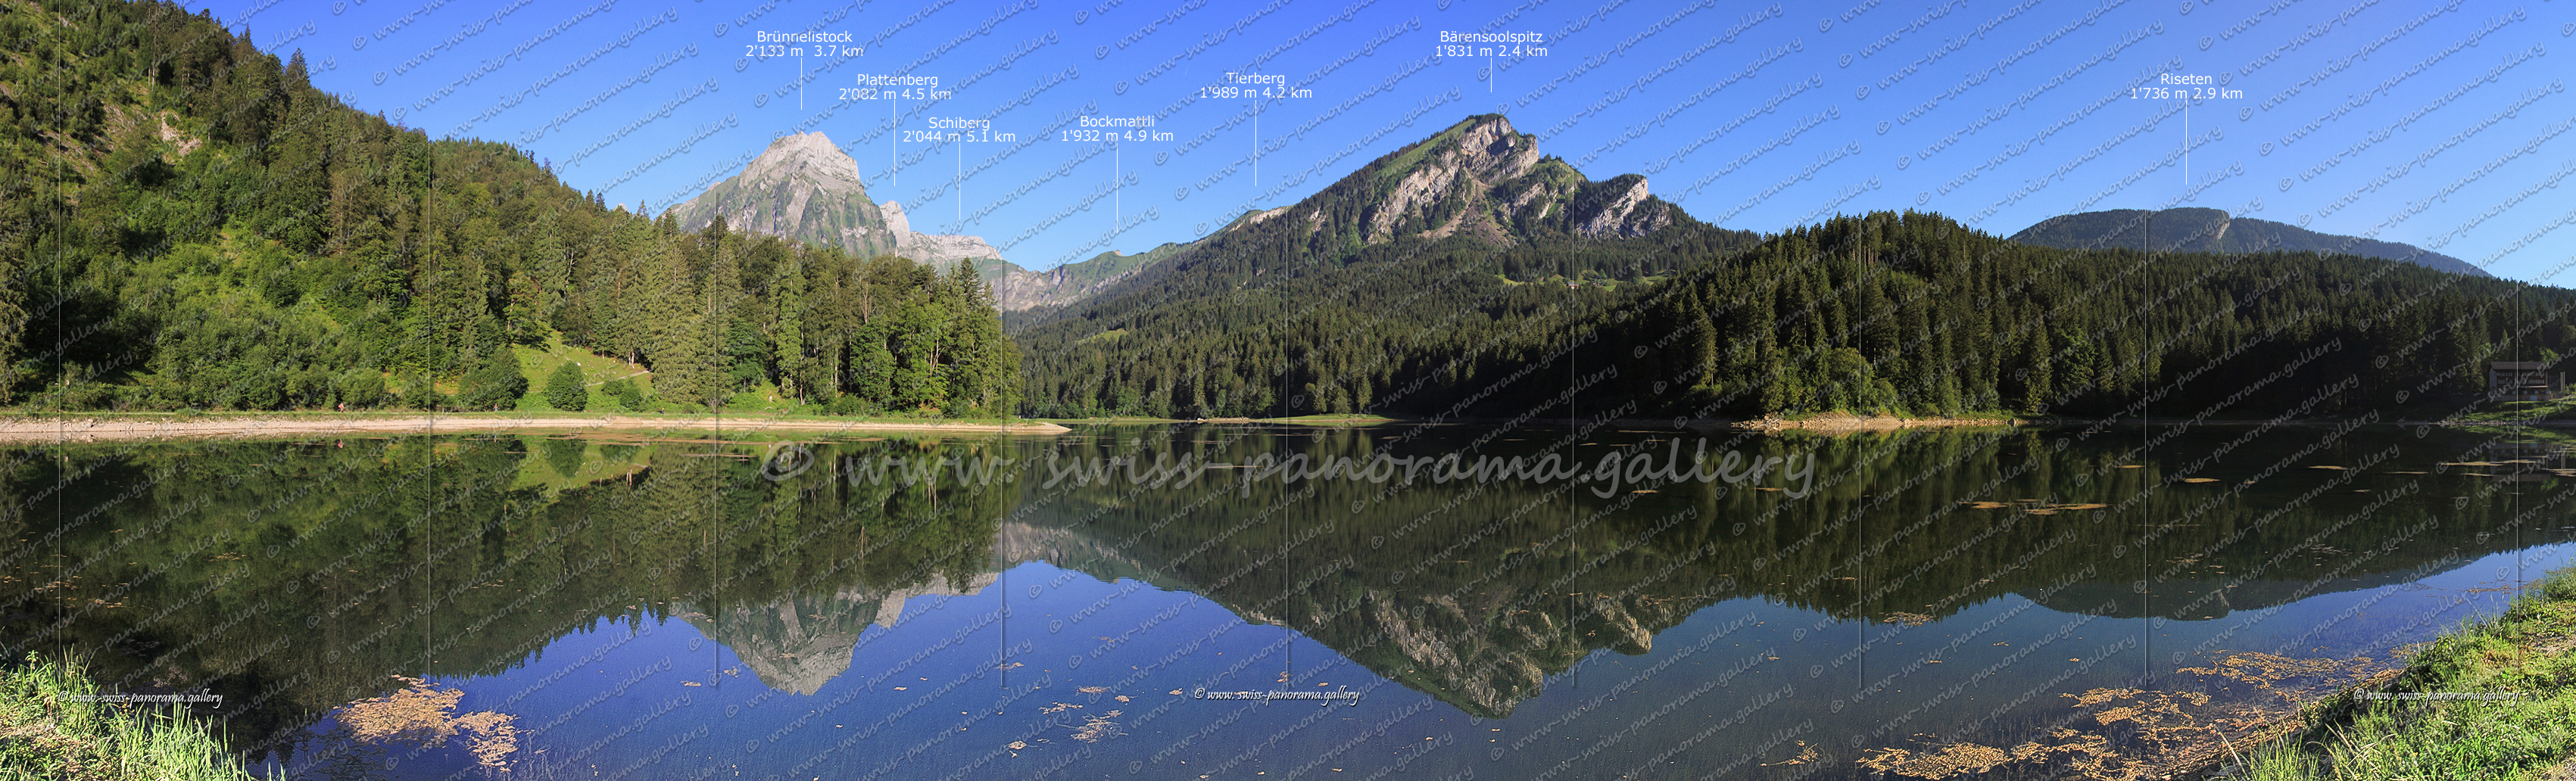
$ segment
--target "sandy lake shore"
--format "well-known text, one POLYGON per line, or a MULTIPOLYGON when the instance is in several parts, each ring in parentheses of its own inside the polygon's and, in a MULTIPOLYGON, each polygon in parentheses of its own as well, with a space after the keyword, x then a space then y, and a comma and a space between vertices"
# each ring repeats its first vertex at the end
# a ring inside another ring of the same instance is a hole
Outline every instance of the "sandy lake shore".
POLYGON ((1033 422, 1004 425, 967 423, 805 420, 701 417, 679 418, 618 416, 544 417, 418 415, 380 417, 224 416, 183 419, 130 419, 86 417, 19 417, 0 419, 0 443, 23 444, 161 439, 212 439, 323 436, 343 434, 425 434, 535 430, 554 431, 786 431, 820 433, 921 432, 1052 434, 1071 431, 1060 425, 1033 422))
POLYGON ((1913 428, 2021 426, 2030 422, 2017 419, 1928 417, 1924 418, 1910 418, 1887 416, 1859 416, 1844 414, 1827 414, 1800 420, 1773 418, 1732 422, 1727 425, 1737 429, 1773 433, 1789 430, 1805 430, 1828 434, 1838 434, 1865 431, 1885 431, 1913 428))

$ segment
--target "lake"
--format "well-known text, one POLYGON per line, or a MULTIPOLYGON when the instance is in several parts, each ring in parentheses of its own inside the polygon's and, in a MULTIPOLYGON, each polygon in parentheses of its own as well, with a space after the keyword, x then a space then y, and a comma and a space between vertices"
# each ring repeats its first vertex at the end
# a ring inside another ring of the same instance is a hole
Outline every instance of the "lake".
POLYGON ((1614 778, 2117 777, 2134 765, 2209 755, 2311 696, 2391 671, 2411 646, 2500 607, 2526 581, 2570 560, 2568 443, 2545 434, 2367 426, 1913 430, 1832 438, 1596 425, 1331 428, 1185 424, 1086 426, 1056 437, 721 438, 703 434, 500 435, 64 445, 4 451, 0 651, 80 656, 107 692, 190 694, 255 767, 299 778, 449 779, 1614 778))

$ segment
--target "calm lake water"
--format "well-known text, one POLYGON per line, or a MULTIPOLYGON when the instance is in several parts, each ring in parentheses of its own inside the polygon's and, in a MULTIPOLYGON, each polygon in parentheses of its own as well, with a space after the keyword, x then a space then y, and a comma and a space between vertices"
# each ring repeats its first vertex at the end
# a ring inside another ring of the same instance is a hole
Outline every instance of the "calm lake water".
POLYGON ((469 436, 87 445, 6 450, 0 540, 0 652, 81 655, 108 691, 222 695, 193 709, 217 720, 249 761, 300 778, 728 779, 1313 778, 1798 778, 2116 775, 2126 764, 2203 754, 2302 697, 2388 669, 2409 646, 2499 607, 2520 585, 2570 558, 2566 445, 2534 435, 2369 427, 2220 427, 2147 433, 2138 429, 1914 431, 1835 438, 1657 430, 1479 427, 1335 429, 1175 425, 1083 427, 1062 437, 761 440, 684 436, 469 436), (1470 476, 1479 457, 1522 460, 1505 475, 1470 476), (1315 475, 1345 457, 1361 474, 1315 475))

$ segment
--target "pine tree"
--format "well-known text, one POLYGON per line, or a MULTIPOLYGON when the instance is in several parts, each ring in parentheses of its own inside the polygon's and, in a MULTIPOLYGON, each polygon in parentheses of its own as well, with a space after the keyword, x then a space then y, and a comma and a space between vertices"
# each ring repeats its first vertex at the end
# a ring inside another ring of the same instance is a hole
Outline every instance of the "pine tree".
POLYGON ((515 344, 542 345, 549 330, 543 312, 544 293, 540 282, 531 274, 521 272, 511 276, 508 287, 509 295, 505 313, 505 324, 508 341, 515 344))
POLYGON ((951 313, 951 323, 944 331, 948 364, 944 369, 947 398, 943 405, 951 414, 994 414, 1002 401, 1000 384, 1016 378, 995 371, 1004 343, 1000 321, 988 285, 980 279, 970 261, 960 261, 942 281, 942 308, 951 313))
POLYGON ((935 297, 923 295, 904 301, 893 325, 893 371, 890 405, 902 409, 933 407, 947 402, 946 379, 940 365, 940 348, 947 337, 949 321, 945 308, 935 297))
POLYGON ((523 244, 518 272, 533 281, 536 295, 532 305, 540 329, 550 329, 566 305, 571 291, 571 263, 560 235, 565 227, 555 212, 549 211, 535 221, 530 228, 531 235, 523 244))
MULTIPOLYGON (((710 409, 719 409, 736 388, 734 376, 730 372, 735 358, 744 352, 758 353, 757 332, 739 319, 739 303, 742 296, 738 263, 733 241, 720 232, 701 238, 702 253, 709 256, 708 277, 700 292, 704 303, 697 336, 703 351, 696 369, 692 400, 710 409), (741 332, 749 339, 737 339, 737 332, 741 332)), ((718 223, 710 229, 721 229, 718 223)))
POLYGON ((771 331, 779 391, 782 397, 797 398, 807 394, 807 386, 803 384, 811 369, 803 337, 806 278, 803 269, 804 252, 800 249, 789 253, 786 262, 778 267, 768 287, 774 303, 775 321, 771 331))
MULTIPOLYGON (((14 401, 12 390, 17 383, 17 354, 26 320, 24 305, 27 286, 18 284, 0 285, 0 404, 14 401)), ((15 280, 20 279, 21 265, 16 258, 20 245, 12 241, 0 246, 0 279, 15 280)), ((16 215, 0 215, 0 219, 12 218, 16 215)))
POLYGON ((634 262, 631 282, 621 287, 621 299, 628 304, 616 308, 621 314, 618 326, 633 353, 660 373, 675 353, 675 343, 680 335, 688 330, 682 323, 694 320, 699 312, 694 287, 690 283, 684 261, 666 239, 657 237, 644 241, 641 253, 634 262))
POLYGON ((853 396, 872 404, 889 406, 895 403, 894 386, 896 371, 896 358, 890 344, 888 318, 866 322, 853 334, 850 361, 850 391, 853 396))

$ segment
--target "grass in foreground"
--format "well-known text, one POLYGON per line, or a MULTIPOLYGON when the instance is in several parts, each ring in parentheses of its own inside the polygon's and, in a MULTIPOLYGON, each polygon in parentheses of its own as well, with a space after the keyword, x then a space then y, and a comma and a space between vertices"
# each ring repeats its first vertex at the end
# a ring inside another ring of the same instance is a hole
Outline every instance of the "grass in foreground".
POLYGON ((96 687, 75 665, 45 661, 30 653, 22 669, 0 672, 0 780, 121 781, 127 779, 197 781, 250 779, 202 724, 172 710, 79 700, 75 697, 98 694, 96 687))
POLYGON ((2303 779, 2556 779, 2576 747, 2576 624, 2576 568, 2561 569, 2528 590, 2500 616, 2446 634, 2417 655, 2397 680, 2371 691, 2348 693, 2323 702, 2309 714, 2304 729, 2255 751, 2246 768, 2234 777, 2278 781, 2303 779), (2515 699, 2427 699, 2423 697, 2471 697, 2517 694, 2515 699), (2372 692, 2390 693, 2391 699, 2373 699, 2372 692))

